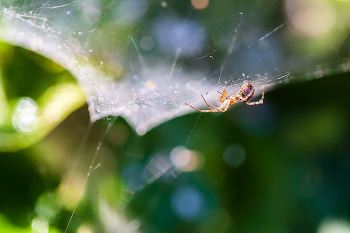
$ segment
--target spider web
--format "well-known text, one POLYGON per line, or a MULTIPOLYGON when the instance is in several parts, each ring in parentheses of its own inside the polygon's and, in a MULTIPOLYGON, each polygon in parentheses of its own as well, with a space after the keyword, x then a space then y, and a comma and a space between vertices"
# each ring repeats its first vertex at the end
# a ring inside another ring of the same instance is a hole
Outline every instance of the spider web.
MULTIPOLYGON (((293 41, 296 37, 288 21, 273 22, 269 25, 268 17, 261 15, 251 17, 247 15, 254 11, 254 4, 247 11, 247 5, 222 1, 203 11, 198 10, 185 0, 181 4, 185 10, 176 8, 177 4, 171 1, 106 1, 81 0, 65 2, 59 1, 47 1, 1 2, 2 11, 0 36, 2 40, 33 50, 60 64, 73 74, 85 92, 92 122, 109 115, 122 116, 142 135, 152 128, 170 119, 194 111, 183 103, 188 103, 198 108, 205 107, 199 93, 203 93, 208 101, 213 103, 218 97, 217 91, 227 90, 230 95, 235 94, 244 80, 256 80, 256 93, 260 93, 265 85, 269 91, 277 84, 290 82, 292 80, 307 80, 338 72, 346 72, 349 68, 349 62, 340 54, 320 46, 317 53, 298 49, 293 41), (226 16, 215 9, 222 9, 222 4, 228 4, 233 10, 225 10, 226 16), (255 26, 257 20, 265 20, 255 26)), ((338 47, 345 47, 341 42, 338 47)))

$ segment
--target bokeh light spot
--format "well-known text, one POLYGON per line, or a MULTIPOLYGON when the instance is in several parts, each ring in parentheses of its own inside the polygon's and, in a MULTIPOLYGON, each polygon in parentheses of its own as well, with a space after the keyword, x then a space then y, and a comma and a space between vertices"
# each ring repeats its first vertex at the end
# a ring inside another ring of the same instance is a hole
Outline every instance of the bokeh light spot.
POLYGON ((140 42, 140 46, 143 50, 147 51, 151 50, 154 46, 155 43, 154 42, 153 38, 149 36, 146 36, 142 38, 140 42))
POLYGON ((206 40, 206 31, 199 22, 192 20, 183 21, 179 21, 177 17, 164 16, 160 17, 154 21, 154 37, 158 47, 164 52, 172 56, 181 48, 181 52, 178 57, 193 57, 197 56, 201 52, 204 47, 206 40))
POLYGON ((175 193, 172 197, 171 201, 171 205, 174 212, 178 217, 184 220, 196 220, 202 217, 205 211, 205 202, 204 197, 200 191, 196 188, 187 186, 189 187, 183 187, 177 191, 175 193))
POLYGON ((36 128, 40 118, 36 116, 37 114, 37 108, 38 108, 36 103, 33 99, 26 97, 25 98, 21 98, 17 103, 15 112, 12 119, 12 123, 14 127, 17 131, 20 131, 28 133, 34 131, 36 128))
POLYGON ((84 224, 80 225, 77 231, 77 233, 91 233, 93 232, 92 227, 88 224, 84 224))
POLYGON ((191 4, 192 4, 194 8, 201 10, 201 9, 205 9, 209 4, 209 0, 191 0, 191 4))
POLYGON ((144 167, 141 165, 137 163, 132 163, 128 164, 122 169, 121 176, 125 183, 132 182, 137 186, 139 185, 143 185, 145 181, 144 180, 144 167))
POLYGON ((204 163, 204 156, 198 152, 189 150, 187 148, 182 146, 178 146, 173 149, 170 154, 170 159, 171 163, 181 171, 188 172, 201 169, 203 167, 204 163))
POLYGON ((156 88, 156 84, 153 82, 151 81, 149 81, 145 83, 145 86, 149 89, 154 90, 156 88))
POLYGON ((123 23, 127 25, 127 24, 131 25, 133 24, 143 16, 147 11, 149 6, 148 7, 148 2, 145 0, 125 0, 127 1, 122 1, 118 6, 117 10, 118 14, 123 21, 123 23))
POLYGON ((134 219, 135 220, 130 221, 129 225, 131 229, 132 228, 133 230, 137 230, 140 226, 140 222, 138 220, 134 219))
POLYGON ((44 165, 41 165, 40 167, 39 165, 39 169, 40 173, 44 174, 46 171, 46 167, 44 165))
POLYGON ((233 167, 237 167, 241 165, 244 162, 245 158, 245 152, 243 148, 243 147, 238 144, 230 144, 225 150, 223 156, 224 160, 229 166, 233 167))
POLYGON ((323 220, 322 220, 318 228, 317 233, 350 233, 350 223, 347 221, 343 219, 333 219, 327 218, 323 220))
POLYGON ((32 232, 35 233, 47 233, 49 230, 49 226, 47 222, 45 221, 40 220, 36 219, 35 218, 32 222, 32 232))
POLYGON ((35 209, 36 215, 39 219, 43 219, 48 222, 52 221, 56 217, 58 213, 61 209, 61 203, 59 199, 53 194, 50 192, 46 193, 43 193, 39 198, 35 206, 35 209))
POLYGON ((311 0, 306 1, 302 0, 287 0, 285 3, 286 14, 293 27, 300 33, 304 35, 312 36, 316 36, 327 33, 333 26, 335 22, 336 16, 336 12, 334 6, 331 2, 327 1, 311 0))

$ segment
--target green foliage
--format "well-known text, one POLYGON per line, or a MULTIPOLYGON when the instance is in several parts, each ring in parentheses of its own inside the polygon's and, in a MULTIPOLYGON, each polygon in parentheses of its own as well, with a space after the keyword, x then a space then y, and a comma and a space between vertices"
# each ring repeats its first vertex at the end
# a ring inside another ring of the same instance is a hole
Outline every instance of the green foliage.
POLYGON ((2 43, 0 45, 0 72, 0 110, 1 114, 0 119, 0 151, 16 151, 31 146, 39 141, 49 133, 72 112, 81 107, 85 102, 85 97, 83 93, 73 77, 66 70, 49 60, 31 51, 28 51, 21 48, 2 43), (35 129, 30 132, 23 132, 13 127, 14 115, 17 105, 22 97, 30 98, 36 102, 37 106, 37 114, 38 122, 35 129))

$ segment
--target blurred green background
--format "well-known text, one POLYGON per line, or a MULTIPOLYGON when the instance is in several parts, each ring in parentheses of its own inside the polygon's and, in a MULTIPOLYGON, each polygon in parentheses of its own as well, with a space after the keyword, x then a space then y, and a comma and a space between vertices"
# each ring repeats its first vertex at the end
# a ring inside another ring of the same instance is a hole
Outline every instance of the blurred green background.
MULTIPOLYGON (((195 113, 176 118, 159 126, 139 137, 123 118, 113 116, 91 123, 84 95, 73 77, 64 68, 33 52, 1 42, 0 47, 0 167, 0 232, 65 232, 73 210, 78 204, 67 232, 204 232, 318 232, 325 233, 350 232, 350 110, 349 73, 330 73, 327 77, 309 80, 298 61, 285 67, 297 66, 296 79, 301 81, 278 85, 266 93, 263 105, 253 106, 239 104, 225 113, 195 113), (177 169, 166 170, 179 149, 192 154, 190 158, 197 160, 193 168, 183 166, 181 175, 177 169), (20 103, 31 107, 33 117, 39 115, 40 119, 32 119, 36 128, 33 132, 17 123, 16 117, 21 117, 20 103), (97 147, 99 152, 85 187, 84 182, 97 147), (146 182, 150 172, 154 180, 146 182), (158 174, 151 171, 163 171, 158 174), (82 188, 82 197, 78 200, 82 188)), ((309 51, 314 57, 311 63, 328 59, 325 67, 331 68, 339 61, 325 55, 330 48, 322 44, 334 35, 335 26, 316 36, 302 35, 294 46, 300 45, 299 51, 309 51)), ((241 10, 258 14, 267 14, 271 31, 286 16, 278 13, 283 4, 275 2, 270 4, 251 1, 247 3, 240 2, 241 10), (270 10, 260 11, 259 6, 270 10), (270 15, 265 12, 276 12, 270 15)), ((349 23, 345 9, 350 10, 337 1, 325 1, 321 4, 333 4, 342 29, 336 31, 347 35, 349 23)), ((189 0, 184 8, 183 2, 173 3, 174 9, 184 15, 197 9, 188 9, 189 0)), ((333 56, 341 54, 348 58, 349 52, 346 42, 333 56)), ((224 0, 212 12, 224 12, 227 6, 224 0)), ((157 10, 149 12, 146 19, 150 21, 157 14, 157 10)), ((302 34, 304 29, 295 26, 294 30, 302 34)), ((202 20, 210 19, 209 15, 204 15, 202 20)))

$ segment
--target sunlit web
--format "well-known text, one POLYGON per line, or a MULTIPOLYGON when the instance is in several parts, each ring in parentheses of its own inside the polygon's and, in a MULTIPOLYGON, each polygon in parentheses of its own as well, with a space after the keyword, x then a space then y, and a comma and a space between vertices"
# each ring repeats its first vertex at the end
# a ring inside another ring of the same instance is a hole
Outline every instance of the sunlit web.
POLYGON ((256 79, 256 89, 260 90, 266 85, 268 90, 278 83, 285 83, 294 78, 310 79, 324 76, 328 73, 346 71, 348 67, 345 62, 340 65, 327 64, 317 67, 313 66, 315 61, 304 62, 299 52, 288 49, 286 43, 293 35, 287 22, 282 21, 271 28, 252 26, 252 22, 238 8, 229 12, 226 16, 210 10, 209 5, 206 10, 200 11, 200 6, 190 4, 184 1, 183 5, 187 8, 188 13, 185 17, 173 12, 172 1, 113 1, 106 3, 91 1, 74 1, 64 4, 53 1, 36 1, 20 3, 15 2, 2 6, 2 23, 1 38, 6 41, 35 51, 48 57, 65 67, 75 76, 85 92, 92 121, 111 115, 122 116, 135 128, 137 133, 144 134, 150 129, 168 120, 192 111, 189 107, 185 106, 185 102, 200 107, 204 106, 199 93, 205 94, 208 101, 212 102, 218 99, 216 90, 226 89, 229 94, 236 93, 245 79, 251 80, 256 79), (153 14, 155 9, 159 11, 154 20, 141 24, 149 14, 153 14), (210 13, 209 22, 202 21, 200 16, 205 16, 210 13))

